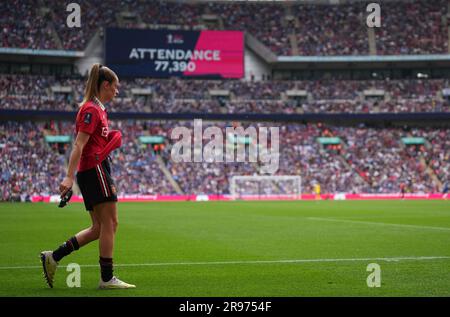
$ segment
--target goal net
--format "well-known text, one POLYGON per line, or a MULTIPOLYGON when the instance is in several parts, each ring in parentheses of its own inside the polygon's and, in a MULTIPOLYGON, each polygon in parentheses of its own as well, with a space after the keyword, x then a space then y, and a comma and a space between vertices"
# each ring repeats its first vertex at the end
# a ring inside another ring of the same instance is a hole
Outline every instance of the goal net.
POLYGON ((230 184, 230 195, 233 200, 240 199, 257 199, 265 200, 275 199, 273 200, 282 199, 301 199, 301 176, 271 176, 255 175, 253 176, 232 176, 230 184))

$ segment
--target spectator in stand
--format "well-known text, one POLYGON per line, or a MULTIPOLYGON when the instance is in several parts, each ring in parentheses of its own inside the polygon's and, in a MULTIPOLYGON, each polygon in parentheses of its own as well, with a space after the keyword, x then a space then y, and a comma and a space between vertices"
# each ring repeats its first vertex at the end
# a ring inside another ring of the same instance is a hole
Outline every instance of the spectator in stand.
MULTIPOLYGON (((329 5, 321 4, 294 4, 288 7, 282 3, 238 3, 234 2, 184 3, 167 1, 109 0, 78 0, 83 16, 80 28, 67 28, 66 21, 66 3, 56 0, 43 0, 36 5, 35 1, 27 0, 11 0, 0 3, 0 10, 9 14, 2 19, 1 47, 8 47, 43 49, 60 49, 58 37, 64 50, 83 51, 97 31, 107 27, 172 28, 196 30, 208 28, 203 18, 207 14, 218 16, 218 22, 210 27, 216 29, 222 26, 226 29, 244 31, 254 36, 275 54, 281 56, 297 54, 318 56, 341 55, 369 55, 369 41, 366 23, 366 3, 356 1, 349 4, 329 5), (123 21, 116 16, 122 12, 130 12, 136 16, 136 21, 123 21), (290 39, 289 36, 296 36, 297 48, 290 39)), ((448 34, 447 25, 443 22, 448 10, 446 0, 415 0, 406 2, 399 1, 382 3, 382 28, 375 28, 377 54, 382 55, 409 54, 445 54, 448 50, 448 34)))
POLYGON ((359 3, 353 3, 350 5, 334 5, 330 6, 316 5, 296 5, 293 9, 299 22, 299 26, 295 30, 299 55, 325 56, 328 55, 367 55, 369 52, 369 48, 364 15, 365 11, 365 7, 359 3))
POLYGON ((0 12, 2 12, 1 22, 1 36, 0 47, 6 47, 34 49, 56 49, 57 47, 52 35, 51 22, 51 14, 43 11, 38 7, 34 1, 24 0, 0 1, 0 12))
MULTIPOLYGON (((440 192, 440 188, 425 167, 430 167, 442 184, 450 180, 450 129, 416 129, 409 131, 398 129, 383 129, 344 127, 330 127, 320 124, 289 124, 280 127, 280 149, 279 168, 275 175, 301 175, 304 193, 313 193, 313 184, 320 183, 323 193, 349 192, 354 193, 396 193, 403 182, 409 192, 420 193, 440 192), (401 144, 401 138, 410 135, 427 139, 425 146, 404 148, 401 144), (320 145, 316 139, 321 136, 341 137, 341 146, 328 148, 320 145)), ((128 120, 124 121, 112 121, 110 127, 122 130, 124 138, 122 147, 111 155, 117 169, 113 171, 119 191, 128 194, 174 194, 178 193, 162 170, 167 169, 185 194, 228 194, 232 175, 256 175, 260 173, 260 164, 247 162, 219 163, 174 162, 170 154, 175 140, 170 139, 172 128, 182 126, 192 129, 192 122, 153 122, 128 120), (164 146, 157 155, 150 145, 142 145, 137 138, 142 135, 159 135, 165 137, 164 146)), ((0 166, 0 200, 21 200, 28 199, 22 194, 37 195, 55 195, 57 190, 50 185, 56 183, 64 176, 70 145, 46 144, 42 138, 46 135, 74 135, 74 128, 72 122, 52 122, 42 123, 6 121, 0 124, 0 152, 2 159, 0 166)), ((220 127, 223 132, 230 123, 225 122, 205 123, 203 128, 213 125, 220 127)), ((277 126, 272 124, 252 124, 252 126, 277 126)))
MULTIPOLYGON (((177 113, 184 112, 225 113, 338 113, 415 112, 449 112, 450 108, 447 103, 437 98, 440 92, 450 85, 449 80, 421 80, 333 81, 329 80, 313 81, 281 81, 249 82, 233 80, 222 80, 134 79, 130 80, 122 80, 120 95, 110 106, 109 111, 150 112, 177 113), (376 102, 363 99, 362 94, 366 89, 382 89, 390 97, 389 101, 380 100, 376 102), (298 102, 294 100, 286 100, 286 92, 293 89, 306 90, 311 96, 310 100, 298 102), (228 90, 231 97, 220 100, 209 94, 212 89, 228 90), (132 96, 131 88, 149 88, 153 93, 149 96, 132 96)), ((0 108, 7 109, 76 111, 81 100, 84 78, 57 78, 53 76, 19 75, 0 75, 0 108), (62 86, 71 88, 73 93, 61 94, 51 92, 53 86, 62 86)))
POLYGON ((448 26, 443 24, 442 19, 448 12, 448 2, 445 0, 436 0, 432 1, 420 0, 415 1, 401 2, 387 2, 382 5, 383 9, 382 22, 383 27, 375 28, 376 40, 377 54, 382 55, 430 54, 446 54, 448 51, 448 26))

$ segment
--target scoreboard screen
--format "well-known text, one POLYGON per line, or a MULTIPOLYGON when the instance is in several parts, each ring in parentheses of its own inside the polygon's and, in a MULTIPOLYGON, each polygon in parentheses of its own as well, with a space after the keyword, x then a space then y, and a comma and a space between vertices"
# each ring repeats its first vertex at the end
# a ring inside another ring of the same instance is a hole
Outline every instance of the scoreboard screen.
POLYGON ((105 63, 120 76, 125 77, 196 77, 219 78, 242 78, 244 74, 244 33, 239 31, 203 31, 159 30, 127 29, 107 28, 105 39, 105 63))

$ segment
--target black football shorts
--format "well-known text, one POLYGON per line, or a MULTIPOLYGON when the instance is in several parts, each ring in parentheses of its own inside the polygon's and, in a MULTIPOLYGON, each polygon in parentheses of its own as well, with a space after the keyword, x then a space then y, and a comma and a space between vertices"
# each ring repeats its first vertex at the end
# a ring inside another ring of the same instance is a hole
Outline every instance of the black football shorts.
POLYGON ((77 182, 83 197, 84 203, 87 211, 93 211, 93 207, 97 204, 110 201, 117 202, 117 191, 113 180, 111 177, 111 170, 108 158, 107 158, 93 168, 77 173, 77 182))

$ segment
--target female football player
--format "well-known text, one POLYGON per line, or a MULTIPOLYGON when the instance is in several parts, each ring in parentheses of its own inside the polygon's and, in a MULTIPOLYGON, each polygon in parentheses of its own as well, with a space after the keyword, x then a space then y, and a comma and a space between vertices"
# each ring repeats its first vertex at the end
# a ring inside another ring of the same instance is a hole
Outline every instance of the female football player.
POLYGON ((82 195, 86 209, 89 213, 93 224, 88 228, 79 232, 53 251, 43 251, 40 255, 47 284, 52 288, 56 269, 60 260, 75 250, 95 240, 99 239, 99 260, 101 275, 99 289, 119 289, 134 288, 135 286, 122 281, 113 275, 113 246, 118 223, 117 206, 117 194, 114 182, 112 178, 108 155, 111 150, 120 146, 121 142, 121 133, 117 131, 109 131, 105 104, 113 99, 118 93, 119 80, 116 74, 110 69, 100 64, 94 64, 90 71, 84 97, 76 118, 76 137, 70 157, 67 173, 59 188, 62 198, 71 190, 74 182, 75 172, 77 168, 76 179, 82 195))

